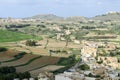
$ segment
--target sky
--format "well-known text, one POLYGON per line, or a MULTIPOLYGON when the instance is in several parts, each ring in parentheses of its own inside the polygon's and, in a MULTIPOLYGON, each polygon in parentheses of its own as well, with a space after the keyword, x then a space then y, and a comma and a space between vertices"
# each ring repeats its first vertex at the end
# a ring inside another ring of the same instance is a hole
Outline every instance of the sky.
POLYGON ((65 17, 76 16, 93 17, 97 15, 103 14, 110 11, 120 11, 120 0, 0 0, 0 17, 6 17, 21 18, 33 16, 39 14, 54 14, 58 16, 65 17))

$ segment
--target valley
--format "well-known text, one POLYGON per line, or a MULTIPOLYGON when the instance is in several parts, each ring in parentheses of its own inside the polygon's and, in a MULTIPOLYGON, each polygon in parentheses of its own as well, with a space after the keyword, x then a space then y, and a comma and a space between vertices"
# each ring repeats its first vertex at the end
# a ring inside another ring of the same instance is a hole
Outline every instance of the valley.
MULTIPOLYGON (((53 73, 53 75, 57 77, 71 73, 72 75, 75 71, 77 76, 78 75, 84 75, 84 78, 89 77, 95 78, 99 80, 107 80, 107 78, 113 79, 110 75, 119 80, 120 74, 120 22, 119 17, 120 19, 120 15, 119 11, 114 13, 108 13, 103 15, 99 15, 91 18, 81 17, 70 17, 66 18, 60 17, 57 16, 52 14, 46 15, 37 15, 32 17, 24 18, 0 18, 0 67, 6 67, 4 66, 11 67, 15 67, 16 71, 16 73, 20 73, 29 72, 31 76, 31 77, 36 78, 38 77, 40 73, 48 72, 53 73), (99 73, 98 69, 103 70, 103 73, 99 73), (87 74, 87 71, 89 71, 89 74, 87 74), (114 74, 118 74, 119 75, 114 75, 114 74)), ((79 80, 83 80, 81 76, 79 80)), ((87 80, 91 80, 89 79, 84 79, 87 80)))

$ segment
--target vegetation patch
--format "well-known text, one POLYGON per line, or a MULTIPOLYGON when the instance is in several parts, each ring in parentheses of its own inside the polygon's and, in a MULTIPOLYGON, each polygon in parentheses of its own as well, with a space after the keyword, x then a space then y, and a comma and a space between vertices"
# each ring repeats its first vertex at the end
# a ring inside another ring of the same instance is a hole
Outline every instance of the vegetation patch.
POLYGON ((41 40, 43 38, 34 36, 27 34, 22 34, 24 33, 10 31, 4 30, 0 30, 0 42, 11 42, 23 40, 30 39, 34 39, 41 40))
POLYGON ((7 48, 1 47, 0 48, 0 52, 8 51, 7 50, 7 48))
POLYGON ((67 58, 61 58, 58 63, 58 65, 67 66, 65 67, 69 66, 72 66, 78 62, 78 60, 76 60, 76 56, 74 55, 72 55, 67 58))
POLYGON ((87 64, 83 64, 78 67, 79 68, 82 70, 89 70, 90 68, 87 64))
POLYGON ((29 72, 20 73, 16 73, 16 71, 15 67, 11 66, 10 67, 4 66, 6 67, 0 67, 0 80, 14 80, 16 78, 20 78, 20 80, 24 79, 25 78, 30 78, 31 77, 29 72))

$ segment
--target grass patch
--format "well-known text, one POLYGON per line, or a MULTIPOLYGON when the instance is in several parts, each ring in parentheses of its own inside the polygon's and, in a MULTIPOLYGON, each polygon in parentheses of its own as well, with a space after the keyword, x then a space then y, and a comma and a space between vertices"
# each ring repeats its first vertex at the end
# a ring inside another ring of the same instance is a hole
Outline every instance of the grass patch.
POLYGON ((16 32, 4 30, 0 30, 0 42, 11 42, 23 40, 30 39, 41 40, 42 38, 43 37, 38 37, 34 36, 34 38, 32 35, 20 33, 21 32, 16 32))
POLYGON ((74 55, 71 55, 73 56, 69 56, 68 58, 60 58, 59 63, 58 61, 57 65, 67 66, 71 66, 77 63, 79 61, 76 60, 74 55))

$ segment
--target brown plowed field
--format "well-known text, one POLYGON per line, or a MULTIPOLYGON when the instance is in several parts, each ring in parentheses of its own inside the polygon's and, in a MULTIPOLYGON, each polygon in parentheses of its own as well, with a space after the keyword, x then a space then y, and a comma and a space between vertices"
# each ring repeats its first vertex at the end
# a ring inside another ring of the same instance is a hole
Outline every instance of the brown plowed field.
POLYGON ((21 58, 17 60, 10 62, 2 63, 0 66, 14 66, 22 64, 24 64, 30 60, 31 59, 37 57, 37 55, 27 54, 25 55, 21 58))
POLYGON ((29 64, 24 66, 21 66, 16 68, 17 72, 23 72, 31 70, 44 66, 44 65, 55 64, 59 61, 59 58, 57 57, 53 57, 45 56, 43 57, 42 57, 33 61, 29 64))
POLYGON ((0 52, 0 62, 9 60, 15 58, 13 56, 19 53, 18 51, 10 50, 4 52, 0 52))

